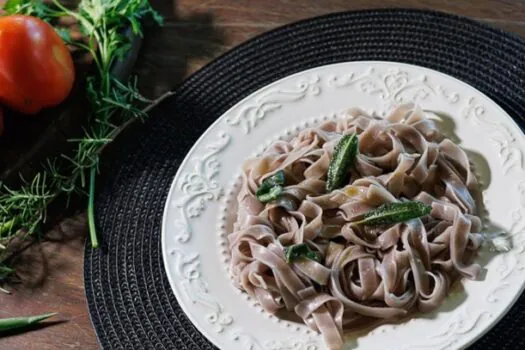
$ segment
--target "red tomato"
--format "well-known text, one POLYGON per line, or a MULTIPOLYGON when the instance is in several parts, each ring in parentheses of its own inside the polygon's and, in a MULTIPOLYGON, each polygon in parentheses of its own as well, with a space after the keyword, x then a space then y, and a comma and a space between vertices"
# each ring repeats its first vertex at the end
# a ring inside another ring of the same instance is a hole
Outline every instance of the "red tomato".
POLYGON ((72 88, 75 76, 74 67, 71 55, 64 42, 55 31, 51 25, 35 17, 19 15, 0 17, 0 101, 15 110, 25 114, 36 114, 43 108, 54 106, 62 102, 69 94, 72 88))

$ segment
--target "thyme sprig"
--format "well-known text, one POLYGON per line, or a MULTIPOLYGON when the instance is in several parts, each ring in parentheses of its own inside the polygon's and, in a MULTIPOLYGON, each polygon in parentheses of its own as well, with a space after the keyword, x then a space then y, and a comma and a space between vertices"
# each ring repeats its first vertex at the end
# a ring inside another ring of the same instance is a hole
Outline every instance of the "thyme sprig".
POLYGON ((63 16, 70 16, 76 19, 83 34, 88 40, 81 42, 69 42, 90 54, 97 69, 95 75, 88 77, 86 91, 91 107, 89 122, 84 137, 68 140, 76 145, 73 156, 62 155, 48 159, 42 170, 32 179, 28 181, 23 179, 21 187, 14 189, 3 185, 0 189, 0 264, 5 261, 10 243, 16 238, 24 238, 39 231, 47 216, 47 208, 52 201, 64 195, 68 198, 75 193, 87 194, 89 198, 88 203, 88 219, 92 247, 99 247, 94 222, 94 209, 95 181, 98 170, 101 151, 130 123, 145 116, 145 107, 152 102, 139 94, 136 78, 131 78, 121 81, 111 73, 114 66, 131 49, 130 38, 125 33, 129 27, 135 35, 142 35, 142 22, 147 17, 153 18, 158 24, 162 24, 162 17, 154 11, 147 0, 82 0, 76 10, 68 9, 56 0, 49 5, 41 1, 19 0, 9 0, 3 8, 7 14, 25 14, 37 16, 49 22, 63 16))

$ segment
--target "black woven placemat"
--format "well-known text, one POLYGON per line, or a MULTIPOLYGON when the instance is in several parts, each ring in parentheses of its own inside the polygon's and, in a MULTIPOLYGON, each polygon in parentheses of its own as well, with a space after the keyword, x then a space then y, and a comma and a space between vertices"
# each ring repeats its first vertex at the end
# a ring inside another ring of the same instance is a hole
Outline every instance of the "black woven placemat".
MULTIPOLYGON (((517 37, 464 18, 434 12, 397 9, 339 13, 303 21, 274 30, 247 42, 211 63, 183 83, 177 90, 176 95, 155 109, 147 123, 136 128, 117 141, 117 145, 106 160, 109 165, 100 184, 96 202, 98 226, 104 249, 92 250, 88 243, 85 253, 85 287, 92 321, 102 348, 153 349, 215 349, 193 326, 180 308, 172 292, 164 271, 160 242, 161 220, 168 189, 179 165, 192 145, 211 123, 230 107, 252 92, 280 78, 313 67, 345 61, 372 60, 405 62, 431 68, 459 78, 485 93, 507 111, 523 128, 525 112, 525 41, 517 37)), ((471 348, 477 349, 525 349, 525 297, 521 298, 502 321, 471 348)))

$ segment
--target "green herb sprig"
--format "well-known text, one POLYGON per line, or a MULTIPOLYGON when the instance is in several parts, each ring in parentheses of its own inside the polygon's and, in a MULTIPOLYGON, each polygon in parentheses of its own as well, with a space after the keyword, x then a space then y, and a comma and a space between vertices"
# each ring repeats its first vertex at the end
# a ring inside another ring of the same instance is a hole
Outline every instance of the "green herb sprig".
POLYGON ((430 214, 432 207, 418 201, 409 201, 405 202, 398 202, 385 204, 366 213, 365 214, 362 220, 354 222, 354 224, 371 225, 391 224, 404 222, 430 214))
POLYGON ((328 193, 343 186, 344 182, 347 178, 349 170, 353 165, 359 151, 358 137, 355 133, 350 135, 344 135, 335 147, 334 152, 327 171, 327 180, 326 187, 328 193))
POLYGON ((147 0, 82 0, 76 10, 68 9, 56 0, 49 6, 40 1, 18 0, 10 0, 5 4, 4 11, 8 14, 25 14, 37 16, 49 21, 64 16, 71 16, 78 21, 81 31, 88 39, 88 44, 81 42, 68 42, 91 54, 96 68, 96 75, 88 77, 86 92, 91 105, 90 125, 85 128, 85 134, 82 138, 69 140, 76 145, 76 153, 71 157, 63 155, 48 160, 41 171, 30 181, 24 181, 20 188, 15 189, 4 186, 0 189, 0 264, 6 259, 9 243, 16 238, 24 238, 39 231, 42 223, 46 222, 47 214, 46 209, 51 202, 61 195, 70 196, 75 193, 88 194, 88 219, 92 247, 99 247, 94 221, 94 205, 95 183, 101 151, 132 121, 143 118, 151 101, 142 97, 137 88, 137 79, 130 78, 123 82, 118 80, 112 73, 112 69, 118 60, 122 59, 130 49, 130 38, 124 34, 129 27, 135 35, 142 35, 142 20, 147 17, 152 17, 157 23, 162 24, 162 18, 152 8, 147 0))
POLYGON ((32 16, 37 17, 48 22, 55 18, 67 15, 67 14, 59 10, 54 9, 45 4, 41 1, 21 0, 9 0, 4 3, 3 10, 8 14, 20 14, 32 16))

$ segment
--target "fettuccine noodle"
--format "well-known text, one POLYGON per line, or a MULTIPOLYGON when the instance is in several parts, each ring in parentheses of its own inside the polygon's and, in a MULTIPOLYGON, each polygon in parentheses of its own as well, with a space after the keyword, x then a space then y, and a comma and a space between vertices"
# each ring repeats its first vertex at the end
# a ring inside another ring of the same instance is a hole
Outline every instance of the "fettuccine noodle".
POLYGON ((449 293, 452 282, 459 277, 475 279, 480 271, 480 266, 471 262, 482 242, 481 225, 473 195, 477 187, 476 177, 471 171, 466 153, 443 135, 418 107, 408 104, 399 107, 385 119, 368 115, 362 110, 352 109, 340 120, 326 122, 317 127, 306 129, 290 141, 276 141, 259 157, 246 161, 243 166, 242 187, 238 195, 238 211, 232 234, 228 236, 231 255, 231 273, 235 286, 255 298, 266 311, 275 314, 281 310, 294 311, 312 330, 322 333, 330 349, 342 349, 344 333, 381 320, 394 320, 416 311, 426 312, 436 308, 449 293), (408 199, 432 206, 431 214, 406 222, 379 226, 356 225, 354 219, 385 203, 400 202, 408 199), (335 146, 344 134, 358 134, 359 152, 345 186, 327 194, 326 188, 327 171, 335 146), (255 194, 262 181, 281 169, 287 178, 282 195, 273 202, 261 203, 255 194), (285 258, 284 247, 304 243, 322 257, 320 261, 304 259, 290 263, 285 258))

